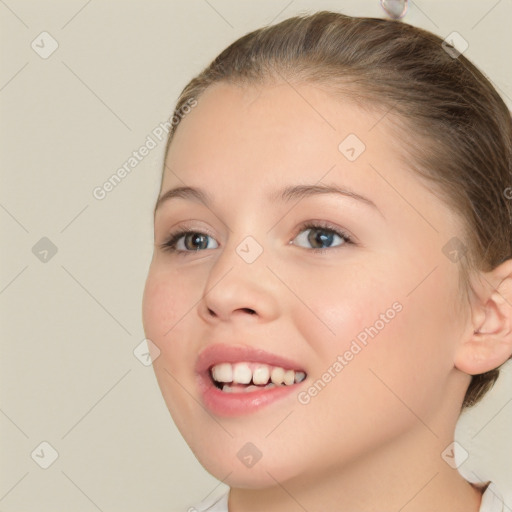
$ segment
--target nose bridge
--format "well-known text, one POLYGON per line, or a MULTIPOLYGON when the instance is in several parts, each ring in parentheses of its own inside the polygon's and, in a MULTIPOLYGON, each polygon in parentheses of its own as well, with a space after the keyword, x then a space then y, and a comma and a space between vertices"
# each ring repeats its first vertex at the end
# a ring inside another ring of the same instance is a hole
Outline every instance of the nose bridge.
POLYGON ((227 319, 236 312, 243 312, 257 315, 268 320, 274 318, 278 311, 277 288, 272 279, 272 274, 267 267, 268 255, 264 245, 263 234, 253 235, 231 231, 227 242, 210 268, 204 290, 200 312, 209 318, 216 317, 227 319))
POLYGON ((223 274, 231 268, 229 275, 243 281, 245 276, 249 282, 252 275, 253 279, 256 274, 265 275, 268 271, 265 266, 268 256, 268 238, 266 226, 262 215, 257 215, 256 204, 247 202, 239 205, 235 214, 230 215, 232 221, 228 227, 227 238, 210 272, 213 278, 219 272, 223 274))

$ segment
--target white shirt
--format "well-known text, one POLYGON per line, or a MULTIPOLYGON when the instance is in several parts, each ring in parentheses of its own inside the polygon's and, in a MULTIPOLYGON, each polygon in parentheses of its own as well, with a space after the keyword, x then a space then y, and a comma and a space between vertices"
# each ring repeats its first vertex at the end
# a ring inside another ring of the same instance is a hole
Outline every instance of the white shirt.
MULTIPOLYGON (((211 496, 200 503, 187 509, 188 512, 228 512, 228 500, 229 490, 223 492, 223 494, 219 496, 211 496)), ((494 484, 490 483, 486 489, 482 496, 481 506, 478 512, 505 512, 504 503, 502 496, 496 488, 494 484)))

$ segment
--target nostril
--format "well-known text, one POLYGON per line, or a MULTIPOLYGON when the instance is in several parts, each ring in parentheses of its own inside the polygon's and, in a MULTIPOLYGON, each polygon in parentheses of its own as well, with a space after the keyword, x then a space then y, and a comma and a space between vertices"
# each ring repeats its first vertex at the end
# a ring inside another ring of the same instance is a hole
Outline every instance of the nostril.
MULTIPOLYGON (((240 308, 241 311, 254 315, 256 314, 256 311, 250 308, 240 308)), ((212 317, 216 317, 218 316, 216 312, 210 308, 207 308, 208 312, 212 317)))

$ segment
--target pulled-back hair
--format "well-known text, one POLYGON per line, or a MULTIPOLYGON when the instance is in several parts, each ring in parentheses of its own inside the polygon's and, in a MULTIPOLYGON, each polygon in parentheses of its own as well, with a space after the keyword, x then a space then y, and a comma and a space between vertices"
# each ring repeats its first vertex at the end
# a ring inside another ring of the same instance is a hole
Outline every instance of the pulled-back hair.
MULTIPOLYGON (((462 250, 458 264, 462 294, 467 294, 470 286, 469 277, 475 271, 490 271, 512 256, 512 207, 507 192, 512 190, 512 123, 509 110, 489 80, 467 59, 434 34, 398 21, 373 18, 356 18, 329 11, 322 11, 309 15, 303 14, 251 32, 238 39, 223 51, 183 89, 175 108, 178 114, 186 104, 199 98, 208 87, 220 82, 236 85, 249 85, 283 81, 318 84, 343 97, 350 98, 363 106, 381 110, 401 135, 400 147, 410 168, 433 187, 438 197, 463 219, 462 250)), ((472 377, 463 402, 463 409, 477 403, 494 384, 499 374, 499 368, 472 377)), ((179 120, 169 132, 166 154, 178 126, 179 120)))

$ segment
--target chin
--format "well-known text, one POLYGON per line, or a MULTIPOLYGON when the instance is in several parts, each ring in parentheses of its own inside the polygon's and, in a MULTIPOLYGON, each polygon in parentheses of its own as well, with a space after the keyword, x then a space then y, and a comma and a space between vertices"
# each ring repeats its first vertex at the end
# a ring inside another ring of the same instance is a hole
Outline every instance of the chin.
POLYGON ((273 465, 264 465, 262 459, 252 467, 239 467, 243 464, 229 464, 228 461, 206 461, 198 459, 205 469, 213 476, 231 487, 237 488, 254 489, 261 489, 271 487, 277 484, 288 480, 296 475, 292 473, 285 468, 273 465))
POLYGON ((231 487, 251 489, 261 489, 271 487, 294 478, 308 471, 309 464, 301 468, 301 463, 306 463, 306 457, 295 458, 287 456, 276 447, 264 446, 260 444, 262 453, 259 459, 256 451, 251 452, 256 458, 250 459, 251 447, 242 448, 246 445, 238 439, 230 440, 230 446, 218 444, 216 448, 204 443, 197 445, 190 439, 186 439, 197 459, 207 472, 219 480, 231 487))

